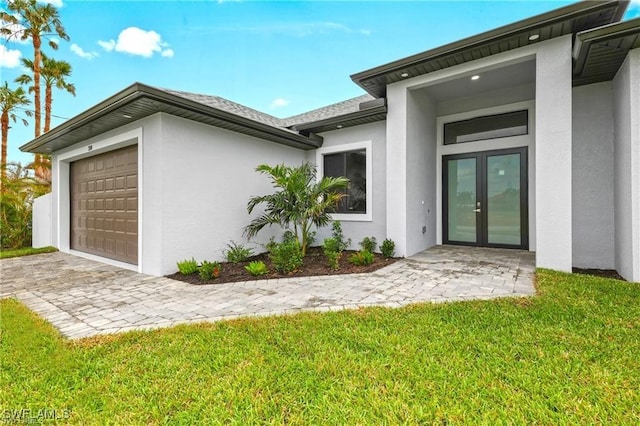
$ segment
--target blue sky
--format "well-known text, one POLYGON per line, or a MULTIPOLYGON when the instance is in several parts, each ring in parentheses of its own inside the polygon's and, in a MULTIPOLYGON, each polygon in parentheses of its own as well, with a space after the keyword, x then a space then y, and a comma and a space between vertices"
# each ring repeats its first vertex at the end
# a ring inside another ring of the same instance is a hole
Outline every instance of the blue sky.
MULTIPOLYGON (((574 1, 360 1, 281 1, 100 1, 46 0, 59 7, 61 17, 71 42, 61 42, 58 52, 46 51, 54 58, 68 61, 73 67, 72 82, 76 85, 77 97, 58 91, 54 93, 54 115, 54 127, 137 81, 156 86, 221 96, 279 117, 286 117, 363 94, 362 90, 349 79, 351 74, 569 4, 574 1)), ((30 46, 12 41, 0 40, 0 83, 13 81, 22 71, 17 57, 32 57, 30 46)), ((34 128, 15 124, 9 132, 9 161, 29 162, 32 156, 19 152, 18 147, 32 139, 34 128)), ((624 19, 640 16, 640 0, 634 0, 624 19)))

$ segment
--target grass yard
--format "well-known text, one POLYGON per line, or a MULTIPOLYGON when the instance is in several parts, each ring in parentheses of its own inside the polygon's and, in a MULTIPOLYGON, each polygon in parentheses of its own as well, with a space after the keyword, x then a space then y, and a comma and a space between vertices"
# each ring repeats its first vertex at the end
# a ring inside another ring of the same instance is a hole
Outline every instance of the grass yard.
POLYGON ((474 424, 640 424, 640 284, 542 270, 538 274, 539 295, 532 298, 413 306, 402 309, 377 308, 321 314, 311 313, 285 317, 239 320, 71 341, 61 338, 54 328, 14 300, 1 300, 1 344, 0 409, 5 417, 27 408, 33 416, 40 410, 70 410, 65 423, 156 424, 193 424, 206 418, 208 423, 265 424, 395 424, 399 423, 474 424))
POLYGON ((36 254, 49 253, 58 251, 58 249, 54 247, 50 247, 34 248, 28 247, 19 249, 9 250, 4 250, 0 251, 0 259, 16 257, 27 256, 36 254))

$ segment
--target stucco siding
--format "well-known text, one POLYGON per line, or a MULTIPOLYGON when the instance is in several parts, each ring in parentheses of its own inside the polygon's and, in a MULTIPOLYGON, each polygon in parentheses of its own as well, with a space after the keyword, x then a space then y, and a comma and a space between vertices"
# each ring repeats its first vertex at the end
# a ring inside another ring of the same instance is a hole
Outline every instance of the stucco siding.
POLYGON ((436 244, 437 195, 436 152, 437 143, 436 116, 436 102, 424 91, 417 90, 408 92, 407 123, 407 149, 406 210, 406 249, 407 255, 412 255, 436 244))
MULTIPOLYGON (((373 123, 322 133, 324 140, 322 148, 338 148, 342 146, 365 141, 371 141, 372 169, 372 204, 371 220, 357 220, 340 219, 344 235, 352 240, 351 249, 359 249, 358 243, 365 237, 374 236, 380 244, 387 237, 386 226, 386 204, 387 200, 386 183, 386 121, 373 123)), ((320 245, 324 239, 331 235, 331 226, 318 229, 315 244, 320 245)), ((307 160, 313 163, 317 162, 316 151, 308 151, 307 160)))
POLYGON ((616 269, 624 278, 634 281, 640 281, 640 48, 630 51, 625 61, 613 81, 614 131, 614 171, 615 239, 615 261, 616 269))
POLYGON ((535 140, 536 152, 536 261, 537 266, 570 272, 572 267, 572 213, 571 164, 572 126, 571 122, 572 92, 571 80, 572 72, 571 50, 572 46, 571 36, 568 35, 541 43, 536 56, 536 136, 535 140))
POLYGON ((613 103, 611 81, 573 88, 572 139, 572 212, 573 266, 587 268, 615 269, 614 228, 614 200, 613 183, 614 179, 613 154, 613 103))
MULTIPOLYGON (((259 164, 279 164, 298 165, 305 161, 305 151, 261 140, 255 138, 163 114, 161 160, 154 163, 153 167, 160 167, 161 180, 155 184, 161 187, 161 208, 162 248, 160 269, 152 273, 167 274, 176 270, 176 261, 194 257, 198 260, 222 260, 225 245, 229 240, 244 241, 242 236, 244 228, 253 217, 247 214, 246 208, 249 197, 271 193, 273 189, 267 176, 254 172, 259 164)), ((271 235, 280 235, 280 227, 271 227, 262 231, 251 243, 259 251, 264 251, 260 244, 266 243, 271 235)))

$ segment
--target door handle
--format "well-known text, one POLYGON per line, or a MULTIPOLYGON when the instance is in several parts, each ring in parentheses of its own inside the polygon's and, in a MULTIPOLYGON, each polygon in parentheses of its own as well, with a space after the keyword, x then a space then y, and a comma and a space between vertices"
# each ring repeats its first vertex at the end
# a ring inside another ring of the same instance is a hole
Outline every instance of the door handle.
POLYGON ((474 209, 473 212, 478 213, 482 212, 481 211, 481 210, 479 207, 478 209, 474 209))

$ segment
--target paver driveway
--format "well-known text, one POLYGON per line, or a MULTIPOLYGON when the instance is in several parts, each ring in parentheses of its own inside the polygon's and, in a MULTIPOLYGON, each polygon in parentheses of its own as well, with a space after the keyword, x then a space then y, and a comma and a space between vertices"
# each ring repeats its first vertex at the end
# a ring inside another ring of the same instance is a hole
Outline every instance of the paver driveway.
POLYGON ((75 338, 136 329, 147 329, 191 322, 211 321, 248 316, 270 315, 303 311, 327 311, 369 306, 384 306, 397 307, 418 302, 438 302, 529 295, 533 294, 534 254, 525 251, 444 246, 438 246, 369 274, 364 274, 280 279, 197 286, 161 277, 148 276, 64 253, 55 253, 0 260, 1 280, 0 298, 15 297, 56 326, 66 337, 75 338))

